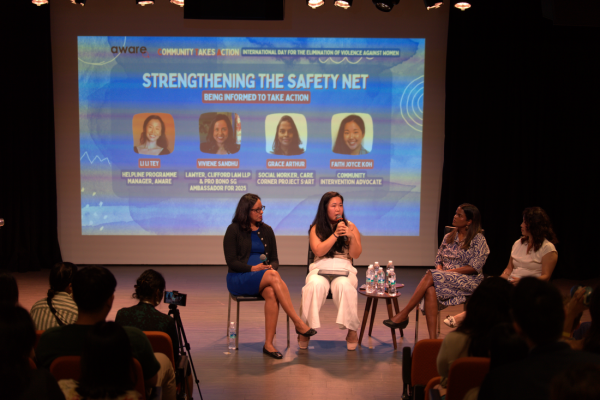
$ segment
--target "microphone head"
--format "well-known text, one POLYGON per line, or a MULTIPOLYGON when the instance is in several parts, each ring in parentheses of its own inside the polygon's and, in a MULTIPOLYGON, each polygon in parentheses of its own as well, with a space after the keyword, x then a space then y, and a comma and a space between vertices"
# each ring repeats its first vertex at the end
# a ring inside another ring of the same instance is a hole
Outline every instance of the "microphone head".
POLYGON ((261 262, 263 262, 267 260, 267 258, 265 254, 261 254, 259 258, 261 262))
POLYGON ((338 221, 343 220, 343 217, 340 215, 336 215, 336 220, 338 221))

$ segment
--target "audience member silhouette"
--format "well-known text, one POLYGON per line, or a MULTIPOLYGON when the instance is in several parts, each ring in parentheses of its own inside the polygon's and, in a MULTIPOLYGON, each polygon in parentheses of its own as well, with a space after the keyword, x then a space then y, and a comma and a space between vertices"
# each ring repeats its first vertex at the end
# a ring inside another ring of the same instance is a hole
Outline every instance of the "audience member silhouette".
POLYGON ((562 335, 565 316, 561 295, 555 287, 548 283, 532 277, 524 277, 516 286, 512 301, 512 311, 515 329, 525 340, 530 350, 528 356, 520 361, 496 368, 487 375, 480 389, 478 399, 548 399, 550 395, 550 383, 554 377, 565 370, 569 370, 582 363, 589 363, 600 364, 600 356, 586 352, 573 350, 566 344, 559 341, 562 335))
POLYGON ((46 369, 30 369, 29 357, 36 340, 35 328, 32 320, 27 311, 19 306, 5 304, 0 306, 0 356, 0 383, 2 398, 13 400, 64 400, 64 396, 55 380, 46 369))

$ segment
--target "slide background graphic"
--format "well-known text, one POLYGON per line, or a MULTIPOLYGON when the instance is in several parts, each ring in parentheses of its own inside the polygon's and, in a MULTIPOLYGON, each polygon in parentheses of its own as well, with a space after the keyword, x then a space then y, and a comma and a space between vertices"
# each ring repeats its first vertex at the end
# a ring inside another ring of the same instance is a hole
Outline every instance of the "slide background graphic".
POLYGON ((242 192, 191 192, 187 189, 192 181, 183 178, 185 171, 194 171, 197 158, 224 158, 199 152, 198 119, 202 113, 228 111, 239 113, 243 132, 240 151, 226 158, 240 159, 240 171, 252 171, 252 178, 240 182, 246 184, 247 191, 259 194, 267 207, 264 220, 273 226, 277 235, 304 235, 315 213, 319 198, 325 191, 336 190, 345 196, 347 216, 360 227, 363 235, 388 236, 419 236, 419 231, 425 39, 255 38, 90 37, 78 37, 80 126, 80 152, 107 162, 90 163, 86 157, 81 157, 82 234, 87 235, 223 235, 242 192), (291 74, 328 73, 340 75, 335 89, 296 89, 311 92, 311 104, 207 104, 202 102, 203 88, 144 88, 143 73, 252 73, 256 75, 256 88, 245 91, 261 92, 259 73, 285 73, 283 90, 287 90, 287 77, 291 74), (289 159, 307 159, 307 171, 316 171, 316 183, 312 186, 261 186, 256 184, 256 172, 265 171, 267 158, 286 158, 265 153, 265 119, 270 113, 300 113, 307 118, 309 152, 289 159), (121 176, 122 171, 137 170, 138 158, 153 158, 132 152, 131 119, 138 113, 168 113, 174 117, 176 143, 172 154, 159 157, 162 171, 179 171, 179 176, 171 186, 131 186, 121 176), (166 56, 157 55, 163 48, 186 49, 339 49, 400 50, 400 57, 376 57, 166 56), (374 122, 373 149, 368 155, 350 156, 331 153, 332 118, 336 113, 368 113, 374 122), (379 187, 319 185, 319 178, 334 178, 337 172, 367 172, 367 178, 383 178, 383 185, 379 187), (367 170, 338 170, 329 168, 329 159, 359 159, 374 160, 375 168, 367 170), (366 89, 342 89, 342 74, 368 74, 366 89), (124 53, 117 57, 110 50, 147 47, 147 54, 124 53))

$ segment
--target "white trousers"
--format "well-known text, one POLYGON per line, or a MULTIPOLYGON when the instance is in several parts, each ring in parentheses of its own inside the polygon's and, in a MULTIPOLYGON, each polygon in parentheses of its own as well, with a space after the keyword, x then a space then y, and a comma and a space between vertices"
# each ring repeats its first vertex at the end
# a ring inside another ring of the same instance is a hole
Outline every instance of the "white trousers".
POLYGON ((336 322, 340 327, 340 329, 349 329, 357 332, 360 326, 360 321, 357 314, 357 270, 352 266, 351 261, 337 258, 329 258, 310 265, 308 274, 305 281, 305 285, 302 290, 302 300, 300 310, 300 316, 303 321, 312 328, 320 328, 320 323, 319 312, 326 300, 329 290, 331 289, 333 301, 338 310, 336 322), (318 275, 320 269, 349 270, 349 277, 337 277, 330 282, 326 277, 318 275))

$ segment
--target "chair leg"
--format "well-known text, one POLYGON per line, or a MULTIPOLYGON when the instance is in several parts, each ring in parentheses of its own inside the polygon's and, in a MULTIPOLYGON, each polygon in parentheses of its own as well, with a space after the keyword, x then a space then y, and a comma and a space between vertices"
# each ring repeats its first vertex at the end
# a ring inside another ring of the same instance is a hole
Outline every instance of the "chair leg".
POLYGON ((287 348, 290 348, 290 319, 288 315, 287 318, 287 348))
POLYGON ((229 336, 229 328, 230 324, 231 304, 231 296, 229 295, 228 311, 227 324, 227 332, 226 334, 228 338, 229 336))
POLYGON ((419 320, 419 314, 420 310, 418 305, 416 308, 415 325, 415 337, 414 344, 416 344, 418 340, 418 336, 419 320))
POLYGON ((236 324, 236 332, 235 349, 238 350, 239 334, 239 321, 240 307, 240 303, 238 300, 237 305, 236 324))

